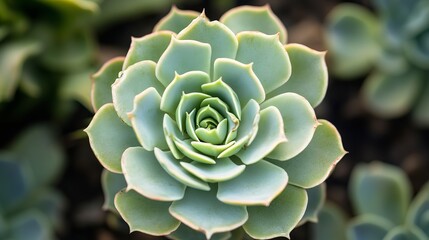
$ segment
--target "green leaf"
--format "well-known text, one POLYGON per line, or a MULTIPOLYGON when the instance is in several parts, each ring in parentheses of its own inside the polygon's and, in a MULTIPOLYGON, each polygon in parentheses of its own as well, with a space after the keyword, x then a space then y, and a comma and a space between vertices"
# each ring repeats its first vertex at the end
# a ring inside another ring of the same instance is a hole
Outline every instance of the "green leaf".
POLYGON ((165 87, 169 85, 173 80, 176 74, 183 74, 190 71, 201 71, 210 74, 210 67, 211 49, 209 44, 199 42, 192 40, 181 40, 177 39, 173 36, 169 45, 160 58, 156 67, 156 76, 165 87))
POLYGON ((214 79, 222 78, 222 81, 232 88, 235 93, 236 93, 242 107, 243 107, 247 104, 249 100, 253 99, 259 103, 263 102, 265 98, 265 94, 264 89, 261 83, 258 78, 255 74, 252 69, 252 64, 243 64, 235 60, 231 59, 223 58, 219 58, 214 63, 214 79))
POLYGON ((202 91, 207 94, 213 97, 217 97, 227 104, 228 106, 231 110, 234 115, 239 119, 240 119, 241 113, 240 101, 239 101, 238 97, 234 91, 229 85, 222 81, 222 79, 219 79, 215 81, 207 84, 202 85, 202 91))
MULTIPOLYGON (((233 32, 223 24, 217 21, 210 22, 207 18, 203 12, 201 15, 194 20, 184 29, 177 35, 177 39, 188 40, 195 40, 201 42, 210 44, 212 52, 211 57, 210 66, 214 66, 213 65, 216 59, 221 58, 235 58, 238 46, 237 40, 233 32)), ((210 76, 214 76, 211 73, 210 76)), ((213 69, 210 70, 213 72, 213 69)))
POLYGON ((122 154, 128 147, 139 146, 138 141, 132 128, 127 125, 118 117, 113 105, 110 103, 102 106, 96 113, 89 126, 85 130, 89 138, 89 142, 94 153, 102 165, 108 170, 115 173, 122 173, 121 162, 121 158, 122 154))
POLYGON ((95 112, 105 104, 113 102, 112 97, 112 90, 111 86, 115 81, 122 68, 123 63, 125 59, 122 57, 117 57, 108 61, 101 67, 99 71, 94 74, 91 78, 92 80, 92 84, 91 99, 93 108, 95 112))
POLYGON ((113 212, 117 212, 117 210, 114 205, 114 199, 116 194, 121 190, 127 187, 127 183, 125 179, 124 175, 115 173, 113 173, 105 169, 104 168, 101 177, 101 179, 102 187, 104 195, 104 200, 103 209, 105 210, 109 210, 113 212))
POLYGON ((358 214, 372 214, 383 218, 395 224, 400 224, 404 223, 405 218, 411 197, 411 185, 406 175, 401 169, 391 165, 384 164, 380 162, 374 162, 367 165, 360 165, 355 168, 351 176, 349 189, 353 206, 358 214))
POLYGON ((230 28, 236 34, 243 31, 256 31, 271 35, 275 34, 279 34, 279 38, 282 44, 286 43, 287 38, 287 34, 286 29, 280 20, 272 11, 268 4, 263 6, 243 6, 234 8, 227 12, 221 17, 220 21, 230 28))
POLYGON ((332 124, 325 120, 319 120, 320 125, 317 128, 312 139, 305 150, 290 160, 282 162, 280 161, 273 161, 271 162, 285 169, 289 176, 289 183, 298 186, 305 188, 311 188, 320 184, 327 178, 335 166, 347 152, 343 148, 341 139, 339 134, 335 127, 332 124))
POLYGON ((164 113, 160 109, 161 97, 155 89, 151 87, 145 90, 136 96, 134 100, 134 107, 131 113, 129 113, 129 119, 131 120, 132 126, 140 143, 146 150, 151 151, 156 147, 164 150, 169 148, 168 147, 163 131, 163 127, 160 123, 163 121, 164 113))
POLYGON ((180 182, 190 187, 205 191, 209 191, 210 189, 209 185, 205 182, 191 175, 185 170, 182 167, 177 159, 175 159, 171 152, 165 152, 155 148, 154 152, 157 159, 166 172, 170 174, 174 178, 180 182))
POLYGON ((219 183, 219 188, 217 198, 221 201, 228 204, 249 206, 250 205, 260 205, 269 206, 273 199, 283 192, 288 182, 288 175, 284 170, 268 162, 262 160, 255 164, 248 165, 245 171, 236 177, 228 181, 222 182, 219 183))
POLYGON ((212 188, 212 190, 207 192, 188 188, 184 198, 173 203, 170 208, 170 212, 173 216, 181 221, 181 222, 194 229, 203 232, 209 240, 213 234, 219 232, 224 232, 232 230, 242 225, 247 220, 248 216, 245 206, 236 206, 225 204, 216 199, 216 188, 212 188))
POLYGON ((199 162, 206 164, 214 164, 216 163, 214 159, 198 152, 193 147, 190 140, 185 140, 175 139, 174 142, 178 150, 184 155, 190 159, 199 162))
POLYGON ((163 123, 163 127, 165 138, 166 141, 170 151, 176 159, 181 159, 185 156, 180 152, 176 146, 174 142, 175 139, 180 138, 180 139, 184 138, 183 134, 181 133, 173 119, 167 114, 164 115, 163 123))
POLYGON ((388 232, 388 234, 382 239, 385 240, 427 240, 428 238, 421 230, 413 226, 397 226, 388 232))
POLYGON ((271 98, 277 95, 288 92, 294 92, 306 98, 314 108, 319 105, 325 96, 328 84, 328 72, 325 60, 325 56, 326 52, 319 52, 300 44, 287 44, 285 47, 290 59, 292 68, 292 75, 286 83, 268 94, 267 98, 271 98))
POLYGON ((267 157, 282 161, 290 159, 296 156, 306 148, 312 139, 318 123, 314 110, 308 101, 303 97, 294 93, 285 93, 266 100, 261 106, 262 109, 272 106, 277 108, 280 112, 283 120, 284 132, 288 141, 279 144, 267 157))
POLYGON ((144 148, 138 147, 132 147, 134 148, 129 148, 123 153, 122 160, 122 167, 127 184, 128 182, 127 191, 134 190, 145 197, 157 201, 175 201, 183 198, 185 190, 185 186, 173 178, 163 169, 153 153, 145 150, 144 148))
POLYGON ((308 197, 308 203, 305 214, 304 215, 300 222, 300 224, 302 224, 308 221, 311 222, 317 223, 318 221, 318 215, 322 208, 325 202, 326 194, 326 185, 327 184, 323 183, 315 187, 308 189, 306 189, 308 197))
POLYGON ((290 232, 295 228, 304 214, 307 204, 307 195, 304 189, 290 185, 288 185, 282 193, 268 206, 254 206, 248 207, 249 219, 243 226, 244 230, 252 237, 258 239, 268 239, 276 237, 289 237, 290 232))
POLYGON ((23 201, 23 199, 31 193, 31 183, 33 179, 32 173, 28 166, 24 166, 19 163, 16 155, 12 153, 6 152, 0 152, 0 157, 0 213, 3 213, 9 211, 15 207, 15 206, 23 201))
POLYGON ((259 79, 264 89, 266 94, 286 83, 291 75, 291 63, 287 53, 280 41, 278 35, 267 35, 257 32, 242 32, 237 35, 237 37, 239 44, 236 60, 245 64, 253 63, 252 67, 254 72, 259 79))
POLYGON ((380 47, 378 42, 379 27, 379 23, 375 16, 368 10, 362 6, 356 4, 349 3, 342 4, 332 10, 327 17, 327 40, 328 48, 332 61, 332 72, 336 75, 343 78, 355 78, 364 74, 372 68, 380 53, 380 47))
POLYGON ((83 69, 77 72, 66 75, 62 80, 64 82, 60 85, 59 92, 60 97, 68 101, 73 100, 77 101, 89 110, 92 109, 91 96, 91 90, 92 86, 90 79, 91 74, 95 71, 93 70, 95 69, 90 68, 86 69, 83 69))
MULTIPOLYGON (((192 228, 188 227, 184 224, 181 224, 178 229, 168 236, 168 238, 175 240, 190 240, 188 239, 197 240, 207 240, 206 236, 202 233, 192 229, 192 228)), ((229 232, 225 232, 221 233, 217 233, 213 235, 210 239, 213 240, 229 240, 232 234, 229 232)))
POLYGON ((138 231, 157 236, 169 234, 179 228, 180 222, 172 217, 169 213, 168 210, 171 204, 170 202, 164 202, 147 199, 136 192, 131 190, 126 192, 122 191, 117 194, 115 198, 115 205, 123 219, 128 223, 131 232, 138 231))
POLYGON ((0 50, 0 72, 4 73, 0 75, 0 102, 12 99, 16 89, 22 73, 22 69, 24 64, 28 58, 40 52, 41 50, 41 46, 36 40, 30 41, 23 40, 19 41, 15 41, 11 43, 7 44, 3 44, 0 50))
POLYGON ((153 87, 158 93, 162 95, 164 91, 164 87, 158 80, 155 75, 156 64, 151 61, 143 61, 135 64, 131 66, 121 73, 119 77, 112 86, 112 91, 113 103, 117 112, 119 117, 126 123, 131 126, 131 121, 129 118, 128 113, 132 111, 134 105, 135 97, 147 89, 153 87))
POLYGON ((216 145, 221 144, 224 142, 227 135, 227 127, 228 129, 227 119, 223 119, 214 129, 208 129, 201 127, 195 130, 195 132, 198 137, 201 141, 216 145))
POLYGON ((347 229, 347 239, 354 240, 378 240, 383 239, 391 228, 395 226, 391 222, 383 218, 379 217, 375 215, 371 215, 361 215, 349 222, 347 229))
POLYGON ((19 161, 23 164, 27 165, 31 171, 33 178, 31 183, 32 187, 39 187, 44 185, 53 184, 60 176, 63 170, 65 162, 65 158, 63 150, 61 146, 55 137, 51 129, 46 125, 37 125, 25 130, 11 146, 11 150, 15 153, 19 161))
POLYGON ((131 37, 131 44, 126 56, 124 60, 123 69, 124 70, 136 63, 147 60, 149 60, 157 63, 159 59, 168 46, 171 40, 172 36, 172 32, 166 31, 158 31, 160 32, 155 32, 144 36, 139 38, 131 37))
POLYGON ((177 74, 172 82, 167 86, 163 95, 162 95, 160 108, 165 112, 170 113, 168 114, 174 115, 183 93, 201 92, 201 87, 202 85, 210 82, 210 77, 206 73, 198 71, 191 71, 181 75, 177 74))
POLYGON ((10 221, 10 235, 13 240, 26 240, 30 239, 39 240, 54 240, 54 235, 53 230, 49 224, 49 222, 43 214, 37 210, 28 210, 15 216, 10 221))
POLYGON ((210 96, 206 94, 202 93, 194 92, 195 93, 182 94, 179 104, 177 107, 175 117, 176 115, 176 122, 180 132, 183 132, 186 119, 186 112, 191 113, 193 109, 198 109, 203 100, 209 98, 210 96))
POLYGON ((407 213, 406 223, 409 225, 413 225, 419 228, 429 237, 429 183, 426 183, 421 189, 417 196, 414 199, 411 204, 407 213))
POLYGON ((346 240, 346 227, 347 219, 342 209, 332 203, 327 202, 320 211, 318 215, 318 219, 317 223, 311 225, 311 240, 346 240))
POLYGON ((284 127, 282 117, 280 112, 277 108, 273 107, 268 107, 260 111, 260 118, 259 122, 258 131, 256 134, 255 139, 248 147, 241 150, 237 155, 241 160, 245 164, 249 165, 257 162, 268 155, 280 144, 287 141, 284 131, 284 127))
POLYGON ((215 145, 211 143, 201 142, 195 141, 191 141, 191 144, 195 149, 204 154, 218 158, 219 155, 226 150, 231 147, 237 142, 233 141, 232 141, 227 144, 217 145, 215 145))
POLYGON ((410 110, 421 90, 425 79, 417 72, 409 71, 400 75, 390 75, 380 72, 375 72, 368 77, 364 84, 362 91, 366 106, 375 114, 387 118, 400 116, 410 110))
POLYGON ((429 84, 426 83, 426 86, 422 87, 424 88, 420 94, 420 96, 412 113, 413 119, 420 125, 425 126, 429 126, 429 111, 426 110, 429 109, 429 84))
POLYGON ((158 22, 158 23, 154 28, 154 32, 165 30, 168 30, 173 32, 178 33, 191 23, 192 21, 200 15, 198 12, 186 10, 181 10, 174 6, 173 6, 168 14, 158 22))
POLYGON ((246 166, 244 165, 237 165, 227 158, 222 159, 218 159, 214 165, 212 165, 196 162, 189 163, 185 162, 179 162, 187 171, 206 182, 217 182, 226 181, 235 178, 239 175, 245 170, 246 166))

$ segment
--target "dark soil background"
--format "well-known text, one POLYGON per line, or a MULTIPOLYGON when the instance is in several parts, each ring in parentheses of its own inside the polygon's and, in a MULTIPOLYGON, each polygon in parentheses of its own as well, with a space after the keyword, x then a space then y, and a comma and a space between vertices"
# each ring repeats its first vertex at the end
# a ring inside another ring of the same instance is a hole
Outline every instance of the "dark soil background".
MULTIPOLYGON (((348 178, 353 167, 359 163, 379 160, 399 166, 405 170, 412 182, 415 192, 429 179, 429 130, 416 127, 408 116, 392 120, 383 120, 365 111, 359 98, 359 91, 363 78, 355 81, 342 81, 331 76, 327 95, 323 103, 316 109, 319 118, 328 119, 337 127, 342 136, 345 148, 349 152, 338 165, 328 181, 328 199, 339 204, 350 212, 350 206, 347 196, 348 178)), ((70 119, 65 120, 62 141, 67 151, 68 161, 65 173, 60 180, 58 186, 67 199, 67 206, 64 231, 59 234, 59 239, 71 240, 159 239, 136 233, 129 234, 126 225, 112 215, 102 210, 103 198, 100 182, 101 166, 93 154, 86 138, 76 138, 76 132, 88 125, 92 113, 76 103, 77 109, 70 119)), ((289 42, 301 43, 318 50, 325 50, 323 38, 323 22, 326 15, 334 6, 343 1, 335 0, 266 0, 256 0, 252 1, 238 0, 230 6, 247 4, 258 5, 271 4, 272 9, 287 27, 289 35, 289 42)), ((126 54, 132 36, 138 37, 150 33, 156 22, 170 10, 166 8, 164 11, 138 17, 128 21, 115 24, 101 30, 97 34, 101 51, 100 59, 104 61, 114 56, 126 54)), ((201 0, 176 5, 182 9, 191 9, 200 11, 204 8, 209 19, 218 19, 226 9, 216 7, 215 1, 201 0)), ((298 240, 309 239, 309 227, 307 223, 292 232, 291 239, 298 240)), ((21 123, 44 120, 41 114, 35 113, 32 120, 22 118, 21 123)), ((369 0, 352 1, 369 7, 369 0)), ((20 122, 11 123, 11 126, 19 126, 20 122)), ((2 140, 8 140, 7 136, 2 140)))

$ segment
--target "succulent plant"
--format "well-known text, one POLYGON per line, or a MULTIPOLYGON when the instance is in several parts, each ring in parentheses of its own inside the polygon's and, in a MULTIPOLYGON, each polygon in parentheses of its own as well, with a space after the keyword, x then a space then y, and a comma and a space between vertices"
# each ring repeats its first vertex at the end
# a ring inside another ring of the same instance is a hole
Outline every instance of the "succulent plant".
POLYGON ((347 223, 347 218, 340 208, 332 204, 326 204, 324 208, 320 211, 318 224, 313 225, 313 239, 354 240, 387 240, 406 239, 425 240, 429 239, 429 182, 422 188, 415 198, 411 201, 412 192, 410 183, 403 170, 397 167, 379 162, 374 162, 369 164, 363 164, 356 167, 351 176, 351 180, 349 184, 350 197, 354 211, 357 215, 347 223))
POLYGON ((322 184, 345 153, 337 129, 326 120, 318 120, 313 108, 321 102, 327 90, 327 71, 323 54, 299 44, 286 44, 286 29, 269 7, 243 6, 229 10, 219 21, 209 21, 205 14, 175 8, 155 26, 153 33, 140 38, 133 38, 127 56, 111 59, 93 77, 92 102, 96 113, 86 131, 93 151, 105 170, 102 181, 106 197, 106 208, 119 213, 133 231, 139 231, 153 235, 167 235, 173 239, 234 239, 243 230, 253 238, 263 239, 281 236, 287 236, 300 223, 314 219, 324 196, 322 184))
POLYGON ((327 40, 328 48, 332 61, 332 72, 339 77, 346 79, 354 79, 367 73, 371 72, 365 81, 362 90, 362 95, 366 105, 370 110, 381 117, 390 118, 397 117, 412 111, 412 116, 418 124, 429 126, 429 77, 429 0, 398 1, 390 0, 374 0, 375 14, 361 6, 350 3, 341 4, 334 8, 327 18, 327 40))
POLYGON ((28 239, 43 240, 55 239, 55 231, 61 229, 61 217, 64 206, 64 201, 62 195, 51 186, 59 176, 63 168, 64 160, 64 156, 61 149, 46 126, 36 126, 25 131, 9 148, 5 149, 0 152, 0 239, 11 240, 24 240, 28 239))

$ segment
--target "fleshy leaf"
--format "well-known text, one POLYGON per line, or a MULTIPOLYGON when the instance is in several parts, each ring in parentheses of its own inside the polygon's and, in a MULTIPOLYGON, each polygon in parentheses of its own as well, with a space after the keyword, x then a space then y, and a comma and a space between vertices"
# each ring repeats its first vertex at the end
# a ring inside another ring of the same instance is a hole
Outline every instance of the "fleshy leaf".
POLYGON ((221 17, 220 21, 230 28, 236 34, 243 31, 256 31, 271 35, 278 33, 281 43, 285 44, 287 39, 287 34, 286 29, 283 24, 272 11, 268 4, 264 6, 244 6, 235 8, 227 12, 221 17))
POLYGON ((401 115, 410 110, 423 86, 424 80, 418 72, 410 71, 400 75, 387 75, 381 72, 375 72, 366 80, 362 90, 364 99, 367 106, 371 111, 378 115, 385 117, 396 117, 401 115))
POLYGON ((325 56, 326 52, 319 52, 300 44, 287 44, 285 47, 290 59, 293 71, 291 76, 287 82, 278 88, 268 94, 267 99, 287 92, 294 92, 306 98, 314 108, 324 99, 327 90, 328 82, 328 72, 325 60, 325 56))
POLYGON ((271 162, 285 169, 289 176, 289 183, 298 186, 305 188, 311 188, 320 184, 327 178, 337 163, 347 152, 343 149, 341 138, 335 127, 332 124, 325 120, 319 120, 320 125, 317 128, 312 139, 305 150, 293 158, 287 161, 273 161, 271 162))
POLYGON ((210 78, 206 73, 198 71, 192 71, 180 75, 176 75, 174 79, 171 84, 169 84, 165 90, 164 94, 162 95, 160 109, 174 116, 174 114, 180 101, 180 99, 183 93, 201 92, 201 85, 205 84, 210 82, 210 78))
POLYGON ((355 4, 348 3, 342 4, 332 10, 327 18, 327 42, 329 51, 332 61, 332 72, 337 75, 344 78, 354 78, 364 74, 371 69, 380 53, 380 47, 377 42, 379 25, 375 16, 368 10, 362 6, 355 4))
POLYGON ((193 93, 183 94, 181 97, 179 104, 177 107, 176 112, 176 122, 179 129, 182 133, 185 124, 186 118, 186 112, 190 113, 193 109, 198 109, 198 108, 203 100, 209 98, 210 96, 206 94, 202 93, 195 92, 193 93))
POLYGON ((169 234, 178 228, 181 223, 169 214, 168 209, 172 203, 168 202, 164 202, 147 199, 136 192, 131 190, 126 192, 122 191, 117 194, 115 198, 115 206, 122 217, 128 224, 131 232, 135 231, 139 231, 157 236, 169 234))
POLYGON ((237 95, 241 105, 243 107, 247 104, 250 99, 254 99, 256 102, 261 103, 265 98, 265 94, 264 89, 258 78, 255 74, 252 69, 252 64, 243 64, 235 60, 231 59, 223 58, 219 58, 214 63, 214 79, 222 78, 222 81, 232 88, 237 95))
POLYGON ((347 219, 345 214, 340 207, 328 202, 323 207, 320 211, 318 215, 318 222, 311 225, 311 239, 316 240, 346 240, 346 227, 347 219))
MULTIPOLYGON (((184 224, 181 224, 178 229, 168 236, 168 238, 175 240, 190 240, 188 239, 197 240, 207 240, 206 236, 202 233, 192 229, 184 224)), ((224 232, 222 233, 217 233, 213 235, 210 239, 213 240, 230 240, 230 238, 232 234, 229 232, 224 232)))
POLYGON ((269 206, 273 199, 283 192, 288 182, 288 175, 284 170, 266 161, 261 160, 257 164, 248 165, 245 171, 238 176, 228 181, 220 182, 217 197, 221 201, 228 204, 249 206, 250 205, 260 205, 269 206))
POLYGON ((172 36, 172 32, 166 31, 160 31, 138 38, 132 38, 131 44, 127 54, 124 60, 123 69, 124 71, 130 66, 134 64, 142 61, 149 60, 154 62, 158 62, 159 58, 169 45, 172 36))
POLYGON ((278 35, 268 35, 258 32, 242 32, 237 35, 239 45, 236 58, 239 62, 246 64, 252 63, 253 70, 264 88, 266 94, 286 83, 291 75, 291 63, 287 53, 280 41, 278 35))
POLYGON ((123 63, 125 59, 122 57, 117 57, 110 60, 103 65, 100 70, 91 77, 92 81, 91 100, 93 108, 95 112, 105 104, 113 102, 112 97, 112 90, 111 86, 115 81, 122 68, 123 63))
POLYGON ((308 145, 313 137, 315 131, 318 124, 314 110, 308 101, 303 97, 294 93, 285 93, 266 100, 261 106, 262 109, 272 106, 277 108, 280 112, 283 120, 284 132, 288 141, 279 144, 267 157, 282 161, 290 159, 294 157, 304 150, 308 145))
POLYGON ((132 128, 125 124, 118 116, 114 108, 113 104, 109 103, 102 106, 96 113, 89 126, 85 130, 88 135, 91 147, 100 163, 108 170, 115 173, 122 173, 121 162, 121 158, 122 154, 128 147, 139 146, 139 144, 132 128))
POLYGON ((416 106, 415 107, 413 111, 413 117, 416 122, 420 125, 427 126, 429 126, 429 111, 426 110, 429 109, 429 84, 426 84, 426 85, 421 93, 416 106))
POLYGON ((277 108, 273 107, 268 107, 260 111, 260 118, 259 122, 258 131, 253 142, 246 148, 237 153, 237 155, 243 163, 248 164, 252 164, 257 162, 268 155, 272 151, 280 144, 287 141, 284 131, 284 127, 282 117, 280 112, 277 108))
POLYGON ((214 159, 207 156, 198 152, 192 147, 191 142, 190 140, 185 140, 175 139, 174 142, 176 146, 180 151, 182 153, 187 157, 195 161, 200 162, 206 164, 214 164, 216 163, 214 159))
POLYGON ((149 151, 153 151, 154 148, 157 147, 164 150, 169 148, 168 147, 163 131, 163 127, 160 123, 162 122, 164 117, 164 113, 159 109, 161 98, 157 91, 151 87, 139 94, 135 97, 134 102, 134 109, 129 115, 133 128, 139 141, 144 148, 149 151))
POLYGON ((9 209, 13 209, 13 207, 20 203, 30 193, 31 189, 31 170, 26 166, 24 166, 18 163, 17 158, 13 153, 3 152, 0 155, 0 186, 2 190, 0 192, 0 213, 6 212, 9 209))
POLYGON ((218 157, 220 153, 221 153, 235 144, 235 141, 232 141, 227 144, 219 145, 215 145, 211 143, 201 142, 196 141, 192 141, 191 144, 192 146, 200 152, 207 155, 215 157, 218 157))
POLYGON ((216 188, 212 188, 210 192, 196 190, 188 187, 184 198, 173 203, 170 208, 170 212, 173 216, 181 221, 181 222, 194 229, 204 233, 208 240, 215 233, 220 232, 224 232, 232 230, 242 225, 248 219, 248 215, 245 206, 235 206, 226 204, 219 201, 216 197, 216 188))
POLYGON ((229 85, 222 81, 222 79, 217 79, 219 80, 206 84, 205 83, 202 87, 203 92, 211 96, 216 97, 217 97, 223 101, 228 105, 234 115, 240 119, 241 113, 241 109, 239 100, 236 94, 232 88, 229 85))
POLYGON ((252 206, 247 208, 249 213, 249 219, 243 226, 244 230, 252 237, 258 239, 268 239, 276 237, 289 237, 290 232, 295 228, 304 214, 307 204, 307 195, 304 189, 290 185, 288 185, 285 189, 268 207, 262 206, 252 206))
POLYGON ((352 173, 349 187, 352 203, 356 212, 359 214, 372 214, 383 218, 395 224, 402 224, 404 221, 411 197, 411 186, 409 180, 401 169, 379 162, 375 162, 368 165, 361 165, 356 167, 352 173))
MULTIPOLYGON (((223 24, 217 21, 213 21, 211 22, 208 20, 203 12, 199 17, 194 20, 182 31, 177 35, 177 39, 190 40, 195 40, 201 42, 210 44, 212 52, 211 57, 210 65, 213 66, 214 61, 219 58, 235 58, 238 46, 237 40, 233 32, 227 27, 223 24)), ((213 76, 212 74, 209 76, 213 76)))
POLYGON ((117 212, 117 211, 114 205, 114 199, 116 194, 127 186, 127 183, 123 175, 110 172, 108 170, 104 169, 101 177, 102 185, 104 196, 104 200, 103 209, 112 211, 113 212, 117 212))
POLYGON ((173 32, 178 33, 191 23, 192 21, 200 15, 198 12, 186 10, 181 10, 174 6, 173 6, 168 14, 158 22, 158 23, 154 28, 154 32, 165 30, 168 30, 173 32))
POLYGON ((197 162, 188 163, 184 162, 180 163, 186 170, 204 181, 209 182, 217 182, 226 181, 235 178, 239 175, 245 170, 246 166, 244 165, 237 165, 233 163, 230 159, 226 158, 222 159, 218 159, 215 165, 210 165, 197 162))
POLYGON ((216 128, 212 129, 200 128, 196 129, 195 133, 201 141, 213 144, 222 144, 224 141, 226 137, 228 124, 227 123, 227 119, 223 119, 218 125, 216 128))
POLYGON ((209 191, 210 189, 209 185, 205 182, 191 175, 186 171, 182 167, 179 163, 170 152, 164 152, 156 148, 155 148, 154 152, 157 159, 166 172, 168 173, 177 180, 182 183, 193 188, 205 191, 209 191))
POLYGON ((135 96, 139 95, 140 93, 149 88, 152 87, 160 94, 162 94, 164 90, 163 86, 158 80, 155 76, 155 70, 156 64, 151 61, 143 61, 135 64, 130 67, 121 73, 119 78, 115 82, 112 86, 112 91, 113 103, 117 112, 119 117, 126 123, 131 126, 131 121, 128 116, 128 113, 133 110, 135 96))
POLYGON ((184 157, 183 153, 180 152, 176 146, 174 142, 174 140, 178 138, 182 139, 183 135, 178 128, 177 124, 174 121, 168 114, 165 114, 163 120, 163 129, 165 137, 165 139, 169 149, 173 155, 176 159, 180 159, 184 157))
POLYGON ((324 204, 326 196, 326 185, 327 184, 323 183, 315 187, 308 189, 306 189, 308 197, 308 203, 305 214, 304 215, 300 222, 300 224, 302 224, 308 221, 316 223, 318 222, 318 215, 322 208, 324 204))
POLYGON ((393 226, 392 223, 385 219, 374 215, 360 215, 349 223, 347 230, 347 239, 354 240, 379 240, 384 238, 388 232, 393 226))
POLYGON ((173 36, 171 40, 169 45, 160 58, 157 64, 156 71, 156 76, 159 80, 164 86, 168 86, 173 80, 176 74, 183 74, 190 71, 201 71, 210 74, 210 67, 211 49, 209 44, 203 43, 197 41, 191 40, 181 40, 177 39, 173 36))
POLYGON ((427 240, 428 238, 421 230, 411 225, 412 226, 398 226, 389 231, 387 235, 382 239, 384 240, 427 240))
POLYGON ((420 191, 411 204, 408 211, 407 216, 406 223, 418 227, 425 232, 425 233, 429 238, 429 183, 427 183, 420 191))
POLYGON ((132 147, 134 148, 129 148, 123 153, 122 160, 122 167, 127 184, 128 182, 127 190, 134 190, 147 198, 157 201, 174 201, 183 198, 185 190, 185 186, 170 176, 161 166, 152 151, 150 152, 140 147, 132 147))

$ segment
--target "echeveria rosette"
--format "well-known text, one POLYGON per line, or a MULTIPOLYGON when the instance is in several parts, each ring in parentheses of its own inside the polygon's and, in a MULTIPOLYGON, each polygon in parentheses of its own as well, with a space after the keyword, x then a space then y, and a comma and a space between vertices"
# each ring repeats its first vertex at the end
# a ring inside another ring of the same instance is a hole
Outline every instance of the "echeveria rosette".
POLYGON ((412 201, 411 196, 411 184, 403 171, 398 167, 378 162, 372 162, 374 163, 358 165, 353 171, 349 187, 352 205, 356 216, 349 221, 345 215, 339 207, 333 204, 326 204, 320 212, 318 224, 313 226, 313 239, 356 240, 377 240, 381 239, 386 240, 406 239, 425 240, 429 239, 429 182, 423 187, 412 201), (331 233, 336 233, 334 237, 331 233))
POLYGON ((368 108, 381 117, 390 118, 397 117, 410 112, 418 124, 429 126, 429 114, 427 110, 429 105, 429 0, 398 1, 386 0, 375 0, 374 3, 377 15, 359 5, 348 3, 338 5, 329 15, 327 19, 327 40, 328 48, 332 62, 332 72, 343 79, 355 79, 370 72, 362 89, 362 95, 368 108))
POLYGON ((345 153, 338 132, 332 124, 325 120, 317 120, 314 109, 324 97, 327 86, 327 71, 323 54, 298 44, 286 44, 286 29, 268 6, 260 7, 245 6, 230 10, 218 21, 209 21, 203 13, 174 9, 156 25, 153 34, 133 39, 126 57, 118 57, 106 63, 94 77, 92 100, 96 113, 87 130, 92 149, 103 166, 107 169, 103 175, 103 185, 106 196, 106 208, 119 213, 129 225, 132 231, 139 231, 154 235, 167 235, 174 239, 188 239, 191 233, 193 238, 232 239, 239 235, 241 227, 248 235, 259 239, 286 236, 301 222, 314 219, 324 195, 322 183, 345 153))

